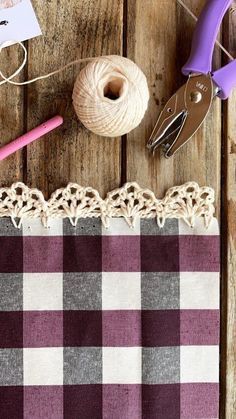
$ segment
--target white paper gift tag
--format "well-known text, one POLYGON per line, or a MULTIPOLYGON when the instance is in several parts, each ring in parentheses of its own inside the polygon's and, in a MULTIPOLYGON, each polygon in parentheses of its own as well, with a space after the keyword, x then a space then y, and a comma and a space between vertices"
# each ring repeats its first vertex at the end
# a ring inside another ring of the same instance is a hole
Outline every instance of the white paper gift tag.
POLYGON ((5 46, 13 44, 17 41, 24 41, 40 35, 42 34, 39 24, 30 0, 0 0, 0 44, 7 43, 5 46))

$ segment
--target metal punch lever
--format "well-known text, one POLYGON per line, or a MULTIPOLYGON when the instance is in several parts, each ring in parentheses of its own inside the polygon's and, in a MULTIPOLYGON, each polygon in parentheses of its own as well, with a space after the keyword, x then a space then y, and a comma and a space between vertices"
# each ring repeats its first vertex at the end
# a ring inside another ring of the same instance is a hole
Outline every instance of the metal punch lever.
POLYGON ((161 144, 165 149, 165 157, 172 157, 195 133, 202 124, 208 113, 213 99, 216 95, 222 99, 227 99, 231 91, 236 85, 236 59, 230 63, 216 71, 212 71, 212 58, 215 43, 222 19, 232 3, 232 0, 207 0, 204 8, 197 23, 193 38, 191 53, 189 59, 182 70, 183 74, 189 77, 186 84, 177 91, 167 103, 160 116, 148 142, 147 147, 154 152, 161 144))
POLYGON ((166 159, 170 157, 186 143, 198 129, 203 122, 210 108, 214 94, 214 88, 211 77, 208 75, 196 75, 192 74, 189 78, 186 84, 179 89, 171 98, 167 103, 160 115, 156 125, 147 144, 148 149, 154 152, 159 146, 163 146, 166 159))

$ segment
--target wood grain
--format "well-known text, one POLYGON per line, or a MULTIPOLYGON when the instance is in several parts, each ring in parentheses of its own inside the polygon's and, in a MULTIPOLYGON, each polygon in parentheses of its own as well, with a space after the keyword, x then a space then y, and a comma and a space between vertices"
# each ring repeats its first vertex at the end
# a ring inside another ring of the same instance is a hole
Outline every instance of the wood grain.
MULTIPOLYGON (((236 348, 235 344, 236 340, 236 222, 236 139, 235 135, 236 131, 235 108, 236 110, 236 93, 234 90, 229 99, 224 105, 224 136, 222 170, 222 183, 224 187, 224 192, 222 196, 223 217, 222 222, 223 229, 222 234, 222 260, 223 264, 222 293, 222 313, 223 317, 222 330, 222 373, 221 377, 222 383, 222 417, 229 419, 234 419, 236 416, 236 348)), ((235 58, 236 56, 236 12, 230 14, 225 23, 224 30, 224 41, 226 47, 235 58)))
MULTIPOLYGON (((147 76, 150 88, 151 96, 149 109, 145 118, 140 127, 127 136, 127 174, 129 180, 137 180, 141 185, 151 188, 160 197, 168 187, 191 180, 197 181, 201 185, 209 185, 215 189, 218 203, 220 190, 220 158, 221 136, 221 100, 214 101, 212 108, 203 126, 184 148, 173 158, 166 160, 159 150, 153 159, 144 146, 154 126, 161 109, 172 94, 184 83, 185 79, 181 77, 181 68, 189 55, 192 35, 195 24, 192 18, 173 0, 158 0, 158 8, 156 0, 147 0, 144 4, 143 0, 129 0, 128 5, 128 26, 127 47, 128 57, 134 59, 143 70, 147 76)), ((204 4, 203 0, 192 0, 187 2, 192 11, 198 14, 204 4)), ((219 65, 219 50, 215 62, 219 65)))
MULTIPOLYGON (((99 138, 84 129, 77 119, 73 109, 71 97, 74 83, 80 67, 76 66, 48 80, 29 86, 27 95, 28 99, 28 129, 56 114, 61 114, 65 120, 63 127, 54 132, 46 138, 31 145, 27 154, 27 183, 42 189, 46 196, 59 187, 65 185, 70 181, 78 182, 82 185, 90 185, 98 189, 102 195, 110 189, 116 187, 120 184, 121 170, 121 139, 113 139, 99 138)), ((108 0, 72 0, 68 2, 61 0, 54 0, 44 3, 43 8, 40 1, 35 1, 36 9, 44 35, 36 40, 30 42, 28 73, 29 77, 48 72, 76 58, 98 56, 105 54, 122 54, 123 2, 119 0, 112 2, 108 0)))
MULTIPOLYGON (((1 86, 0 113, 1 145, 58 113, 64 116, 65 122, 63 127, 0 163, 0 185, 8 185, 17 180, 23 180, 30 186, 41 188, 47 198, 53 190, 72 181, 97 188, 102 195, 126 180, 136 180, 143 186, 151 188, 160 198, 167 188, 193 179, 201 185, 210 185, 216 190, 217 215, 220 216, 220 195, 222 199, 222 254, 223 268, 222 287, 221 380, 221 418, 235 419, 236 415, 236 225, 236 120, 235 116, 236 92, 222 105, 220 100, 216 99, 203 126, 185 147, 174 158, 167 160, 158 152, 153 159, 146 148, 146 143, 161 110, 168 99, 185 80, 181 75, 181 68, 188 56, 195 23, 181 7, 173 0, 72 0, 68 2, 61 0, 52 0, 44 2, 33 0, 44 36, 28 42, 29 64, 21 78, 32 77, 53 70, 78 57, 98 56, 102 54, 125 54, 139 65, 147 76, 151 97, 148 111, 140 127, 121 139, 103 139, 89 133, 79 122, 74 113, 71 97, 74 81, 81 67, 76 66, 54 77, 27 87, 1 86), (222 108, 224 124, 222 128, 222 108)), ((224 44, 236 58, 236 12, 226 19, 224 29, 224 44)), ((14 70, 22 60, 22 54, 18 47, 12 47, 1 53, 1 71, 14 70)), ((198 16, 206 0, 189 0, 185 3, 198 16)), ((214 66, 219 67, 221 63, 221 50, 216 49, 214 66)))
MULTIPOLYGON (((24 132, 24 88, 5 84, 0 87, 0 145, 2 146, 17 137, 24 132)), ((19 180, 23 181, 23 174, 24 152, 20 151, 5 160, 0 162, 0 185, 9 186, 14 182, 19 180)), ((20 64, 23 58, 21 49, 17 46, 11 46, 13 47, 3 49, 1 53, 1 71, 6 75, 12 74, 20 64)))
POLYGON ((141 0, 128 0, 127 39, 127 55, 137 63, 147 76, 151 96, 148 111, 141 125, 127 136, 127 176, 128 180, 136 180, 142 186, 151 188, 158 196, 162 196, 166 188, 174 185, 174 159, 165 160, 157 153, 153 159, 146 147, 146 143, 155 123, 160 110, 176 88, 176 59, 177 55, 176 50, 176 4, 171 0, 162 0, 158 1, 158 8, 156 0, 148 0, 144 2, 141 0))

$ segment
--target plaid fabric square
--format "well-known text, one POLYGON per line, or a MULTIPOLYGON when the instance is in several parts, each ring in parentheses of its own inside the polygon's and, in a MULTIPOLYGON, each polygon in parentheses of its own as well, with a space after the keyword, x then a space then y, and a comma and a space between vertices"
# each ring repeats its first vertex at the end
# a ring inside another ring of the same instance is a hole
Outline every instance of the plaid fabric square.
POLYGON ((13 228, 8 219, 1 218, 0 226, 0 417, 11 419, 155 419, 215 419, 219 417, 219 237, 217 220, 213 219, 210 229, 206 230, 201 219, 197 219, 195 228, 190 228, 180 219, 167 220, 163 228, 159 227, 154 219, 137 220, 134 228, 130 229, 125 220, 120 218, 111 219, 109 229, 104 228, 100 219, 79 219, 77 226, 73 227, 68 220, 52 220, 48 229, 44 228, 38 219, 24 219, 21 230, 13 228))

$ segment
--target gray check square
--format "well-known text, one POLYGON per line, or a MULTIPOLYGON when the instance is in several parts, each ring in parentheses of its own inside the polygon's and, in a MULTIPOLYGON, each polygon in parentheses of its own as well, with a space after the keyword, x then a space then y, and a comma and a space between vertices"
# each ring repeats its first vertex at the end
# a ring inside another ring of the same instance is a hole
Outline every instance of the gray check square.
POLYGON ((64 385, 83 384, 102 384, 102 348, 88 347, 79 348, 75 347, 73 348, 64 348, 64 385))
POLYGON ((0 311, 18 311, 23 310, 23 273, 0 273, 0 311))
POLYGON ((23 385, 23 349, 0 349, 0 386, 12 386, 23 385))
POLYGON ((180 347, 161 347, 157 348, 143 348, 142 353, 142 374, 143 384, 172 384, 180 382, 180 347))
POLYGON ((1 218, 0 221, 0 236, 22 236, 22 227, 20 228, 16 228, 13 224, 10 218, 1 218))
POLYGON ((141 299, 142 309, 147 310, 155 310, 176 309, 180 309, 180 278, 179 273, 159 272, 150 272, 146 273, 141 273, 141 299))
POLYGON ((140 227, 141 235, 178 235, 179 231, 178 219, 168 219, 166 220, 164 225, 162 228, 158 226, 156 218, 151 218, 153 219, 141 219, 140 223, 140 227))
POLYGON ((91 218, 81 219, 83 218, 79 219, 76 226, 72 225, 69 219, 67 219, 63 220, 63 235, 66 236, 78 236, 85 235, 94 236, 99 235, 99 237, 102 233, 102 223, 100 219, 91 218))
POLYGON ((63 278, 63 304, 64 310, 102 310, 102 273, 92 272, 81 273, 64 273, 63 278))

